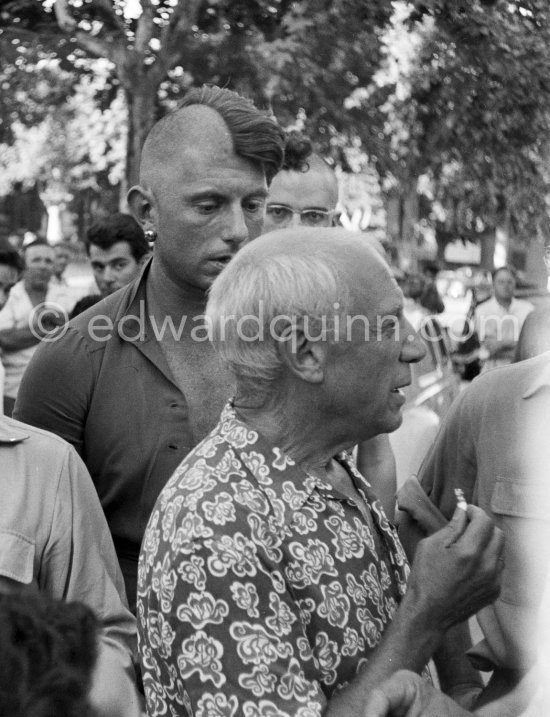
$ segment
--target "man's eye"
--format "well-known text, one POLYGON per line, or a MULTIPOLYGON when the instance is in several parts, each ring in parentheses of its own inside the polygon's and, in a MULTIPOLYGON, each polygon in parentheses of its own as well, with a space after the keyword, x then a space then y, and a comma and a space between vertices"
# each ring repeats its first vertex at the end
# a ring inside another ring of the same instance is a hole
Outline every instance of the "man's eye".
POLYGON ((325 224, 329 220, 330 214, 327 212, 318 211, 314 210, 307 210, 302 213, 302 222, 307 225, 312 226, 317 226, 325 224))
POLYGON ((203 214, 210 214, 216 211, 219 207, 219 202, 212 200, 208 201, 203 201, 197 204, 196 207, 199 212, 203 214))
POLYGON ((263 211, 266 202, 262 199, 253 199, 255 200, 250 200, 246 202, 245 206, 245 210, 249 212, 254 213, 263 211))
POLYGON ((122 261, 120 262, 116 262, 113 268, 116 270, 120 270, 124 269, 127 265, 127 263, 126 261, 122 261))
POLYGON ((292 215, 292 211, 289 208, 281 206, 268 206, 266 212, 273 220, 280 221, 288 219, 292 215))

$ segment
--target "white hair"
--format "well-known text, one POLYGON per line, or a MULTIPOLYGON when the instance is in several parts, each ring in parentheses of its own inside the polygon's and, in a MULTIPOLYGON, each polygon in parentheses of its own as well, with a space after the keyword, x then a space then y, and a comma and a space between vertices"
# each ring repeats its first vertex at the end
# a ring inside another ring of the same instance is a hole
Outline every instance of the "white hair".
MULTIPOLYGON (((334 230, 305 230, 300 232, 330 232, 332 236, 318 239, 313 250, 311 242, 297 242, 291 249, 287 240, 278 252, 275 244, 273 251, 256 251, 257 246, 266 245, 263 237, 256 240, 240 251, 214 282, 210 290, 206 313, 211 338, 223 360, 237 378, 248 379, 265 385, 278 377, 283 367, 276 345, 283 339, 284 330, 299 321, 307 337, 312 340, 326 340, 335 327, 336 317, 342 318, 350 313, 352 297, 340 263, 337 259, 339 252, 345 253, 349 242, 334 230)), ((266 236, 282 235, 293 230, 283 230, 266 236)), ((353 245, 357 246, 356 240, 349 235, 353 245)))

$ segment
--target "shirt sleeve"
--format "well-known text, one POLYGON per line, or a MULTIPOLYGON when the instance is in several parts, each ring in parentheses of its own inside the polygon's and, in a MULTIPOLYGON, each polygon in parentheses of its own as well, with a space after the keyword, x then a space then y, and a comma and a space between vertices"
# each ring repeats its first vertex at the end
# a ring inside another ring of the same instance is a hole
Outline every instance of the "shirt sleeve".
POLYGON ((84 433, 84 427, 93 384, 93 374, 92 357, 86 347, 83 340, 74 329, 70 329, 56 341, 42 342, 34 354, 25 371, 19 391, 13 417, 21 421, 56 434, 74 446, 82 456, 84 433))
POLYGON ((550 350, 550 313, 545 309, 543 310, 536 310, 528 314, 523 324, 516 349, 515 362, 528 359, 550 350))
MULTIPOLYGON (((200 514, 187 511, 176 532, 172 519, 182 506, 177 497, 161 519, 157 510, 150 521, 142 550, 138 611, 140 653, 149 714, 183 714, 183 706, 196 717, 219 714, 259 717, 264 714, 282 717, 314 717, 322 714, 327 702, 316 675, 310 642, 306 634, 307 608, 289 589, 276 561, 272 562, 253 538, 251 529, 244 528, 246 520, 237 522, 242 531, 228 532, 206 524, 200 514), (194 531, 195 539, 186 538, 194 531)), ((275 553, 281 549, 273 544, 275 553)))
POLYGON ((475 430, 474 426, 475 418, 469 409, 470 396, 475 388, 475 382, 462 392, 451 407, 436 438, 435 442, 420 468, 419 479, 422 486, 433 502, 449 521, 456 507, 455 488, 462 488, 467 502, 473 502, 477 473, 477 465, 474 440, 475 430))
POLYGON ((64 600, 82 602, 93 610, 103 627, 103 639, 112 644, 130 669, 136 652, 136 621, 127 606, 124 584, 105 517, 91 479, 83 463, 74 450, 67 446, 67 453, 60 472, 49 538, 45 548, 41 566, 41 587, 53 596, 64 600))

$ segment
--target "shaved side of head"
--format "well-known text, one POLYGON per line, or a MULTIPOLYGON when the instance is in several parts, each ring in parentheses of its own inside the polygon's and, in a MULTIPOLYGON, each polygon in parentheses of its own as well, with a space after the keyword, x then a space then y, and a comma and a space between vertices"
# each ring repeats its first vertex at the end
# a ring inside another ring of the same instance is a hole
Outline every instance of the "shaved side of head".
POLYGON ((219 132, 221 141, 228 142, 234 154, 262 168, 268 184, 282 165, 284 149, 284 133, 272 117, 256 108, 251 101, 228 89, 207 85, 189 90, 179 106, 156 123, 149 134, 143 147, 140 171, 140 184, 147 185, 152 181, 157 182, 164 167, 171 165, 180 158, 180 148, 207 146, 212 143, 214 133, 219 132))
POLYGON ((140 169, 140 185, 154 192, 163 187, 166 182, 171 182, 171 173, 167 170, 176 164, 180 166, 187 152, 202 146, 211 146, 213 142, 226 146, 228 151, 233 151, 233 142, 229 129, 220 115, 213 109, 199 105, 193 105, 175 110, 164 117, 152 128, 146 140, 142 151, 140 169))

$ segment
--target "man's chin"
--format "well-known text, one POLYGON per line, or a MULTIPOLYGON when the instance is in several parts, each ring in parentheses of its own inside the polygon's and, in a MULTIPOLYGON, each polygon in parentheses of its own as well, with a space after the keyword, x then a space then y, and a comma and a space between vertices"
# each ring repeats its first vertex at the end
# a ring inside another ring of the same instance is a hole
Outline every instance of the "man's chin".
POLYGON ((395 431, 402 425, 403 421, 403 414, 401 408, 398 412, 393 414, 392 419, 388 421, 388 426, 384 432, 387 433, 391 433, 395 431))

